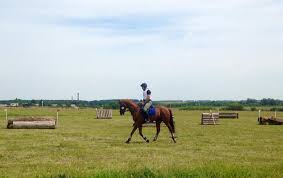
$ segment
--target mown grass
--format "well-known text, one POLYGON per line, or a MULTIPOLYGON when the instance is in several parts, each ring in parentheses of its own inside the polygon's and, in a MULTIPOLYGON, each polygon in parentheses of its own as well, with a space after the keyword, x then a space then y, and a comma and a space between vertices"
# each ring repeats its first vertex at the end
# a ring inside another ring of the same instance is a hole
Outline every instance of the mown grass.
MULTIPOLYGON (((58 128, 54 130, 9 130, 5 128, 5 112, 0 112, 1 123, 0 134, 0 177, 129 177, 283 177, 283 126, 257 125, 257 112, 240 112, 240 119, 232 120, 221 120, 219 125, 213 126, 200 126, 200 117, 201 111, 174 111, 177 131, 177 144, 173 143, 169 136, 168 129, 162 126, 160 136, 157 142, 145 143, 136 132, 130 145, 124 143, 131 129, 132 121, 129 115, 122 117, 115 111, 113 120, 95 120, 95 109, 83 109, 79 110, 69 109, 61 109, 58 128)), ((47 115, 56 116, 56 109, 42 108, 36 108, 26 109, 17 108, 9 110, 9 116, 40 116, 47 115)), ((144 128, 144 133, 148 138, 152 138, 156 132, 154 127, 144 128)), ((277 113, 278 116, 283 118, 283 113, 277 113)), ((273 115, 272 112, 265 115, 273 115)))

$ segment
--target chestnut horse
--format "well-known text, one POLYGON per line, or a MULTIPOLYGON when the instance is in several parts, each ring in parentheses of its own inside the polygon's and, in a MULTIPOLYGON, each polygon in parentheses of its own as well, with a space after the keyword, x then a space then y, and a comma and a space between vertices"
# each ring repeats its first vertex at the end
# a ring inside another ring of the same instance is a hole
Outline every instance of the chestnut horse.
MULTIPOLYGON (((141 109, 137 104, 130 100, 121 100, 119 101, 120 107, 120 115, 124 115, 128 108, 133 118, 134 124, 133 123, 133 128, 128 139, 127 139, 126 143, 130 143, 132 136, 138 127, 140 136, 147 142, 149 142, 149 141, 142 133, 142 124, 145 122, 143 116, 141 112, 141 109)), ((155 121, 156 123, 156 129, 157 131, 155 136, 154 137, 153 141, 156 141, 160 132, 160 125, 162 121, 163 121, 168 128, 171 134, 171 138, 173 139, 174 143, 176 143, 174 134, 175 132, 175 128, 173 118, 172 110, 165 107, 159 106, 155 108, 156 112, 155 116, 150 116, 149 119, 151 121, 155 121)))

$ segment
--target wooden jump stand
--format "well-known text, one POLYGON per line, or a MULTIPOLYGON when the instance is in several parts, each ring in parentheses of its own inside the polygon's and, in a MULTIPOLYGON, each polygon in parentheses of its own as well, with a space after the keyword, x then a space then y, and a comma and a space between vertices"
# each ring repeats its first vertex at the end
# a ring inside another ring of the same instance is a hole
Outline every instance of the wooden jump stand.
POLYGON ((218 123, 219 117, 219 113, 212 113, 210 110, 210 113, 202 113, 201 118, 201 125, 217 125, 218 123))
POLYGON ((97 109, 96 107, 96 119, 112 119, 112 113, 113 113, 112 109, 97 109))

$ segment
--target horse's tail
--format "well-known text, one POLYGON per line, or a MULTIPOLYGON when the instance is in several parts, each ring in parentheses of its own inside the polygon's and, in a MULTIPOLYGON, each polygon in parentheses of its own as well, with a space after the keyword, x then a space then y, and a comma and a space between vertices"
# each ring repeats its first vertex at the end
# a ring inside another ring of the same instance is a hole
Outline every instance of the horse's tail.
POLYGON ((173 130, 173 133, 175 133, 175 125, 173 117, 174 119, 174 117, 171 109, 168 109, 170 113, 170 118, 169 123, 171 126, 173 130))

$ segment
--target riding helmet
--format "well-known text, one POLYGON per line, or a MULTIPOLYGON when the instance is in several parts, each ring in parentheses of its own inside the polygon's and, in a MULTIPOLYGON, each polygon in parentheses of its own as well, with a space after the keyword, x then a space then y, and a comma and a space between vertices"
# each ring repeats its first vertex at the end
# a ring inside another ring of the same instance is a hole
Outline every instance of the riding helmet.
POLYGON ((142 83, 140 86, 144 88, 147 88, 147 84, 146 83, 142 83))

